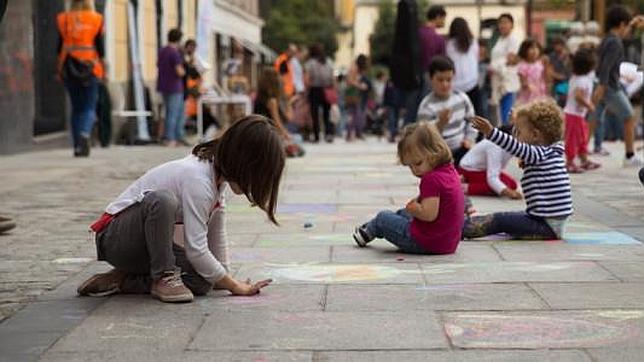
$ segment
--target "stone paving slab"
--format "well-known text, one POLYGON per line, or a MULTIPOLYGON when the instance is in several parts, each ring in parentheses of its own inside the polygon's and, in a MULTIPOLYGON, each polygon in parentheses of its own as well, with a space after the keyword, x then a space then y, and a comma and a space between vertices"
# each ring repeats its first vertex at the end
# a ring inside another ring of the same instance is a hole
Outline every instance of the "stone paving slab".
POLYGON ((644 347, 644 341, 641 337, 641 331, 644 326, 644 310, 619 310, 569 311, 489 312, 455 312, 444 314, 445 330, 453 346, 460 348, 503 349, 513 348, 520 349, 571 348, 644 347))
POLYGON ((614 281, 618 280, 596 263, 588 261, 578 262, 507 262, 485 263, 474 263, 424 264, 420 264, 427 284, 472 283, 532 282, 583 282, 614 281))
POLYGON ((547 305, 529 288, 520 282, 515 284, 454 284, 419 286, 409 285, 366 286, 350 285, 333 285, 329 286, 326 302, 326 311, 359 311, 363 312, 376 311, 427 310, 511 310, 534 309, 546 309, 547 305))
MULTIPOLYGON (((162 303, 150 296, 117 296, 111 298, 98 308, 77 327, 59 341, 51 348, 51 352, 80 352, 113 351, 135 352, 143 354, 147 351, 153 350, 160 351, 179 351, 185 348, 198 330, 204 318, 203 314, 196 314, 192 308, 183 308, 175 304, 162 303)), ((97 298, 82 298, 86 300, 97 298)))
POLYGON ((632 282, 644 282, 644 269, 642 261, 602 261, 598 263, 608 270, 613 274, 623 281, 632 282))
POLYGON ((498 362, 541 362, 545 361, 554 362, 590 362, 591 360, 583 351, 575 350, 548 350, 530 351, 520 350, 496 351, 483 352, 479 351, 384 351, 346 352, 320 352, 316 361, 323 362, 388 362, 392 361, 419 362, 431 361, 442 362, 481 361, 498 362))
POLYGON ((277 248, 286 247, 317 246, 347 245, 353 242, 351 235, 344 233, 332 233, 328 234, 313 232, 308 233, 292 234, 282 234, 258 235, 257 240, 256 247, 273 247, 277 248))
POLYGON ((644 308, 644 283, 616 283, 550 283, 546 284, 532 283, 530 285, 538 294, 542 296, 551 308, 560 310, 567 309, 623 308, 644 308))
POLYGON ((254 265, 243 265, 237 274, 240 279, 248 277, 254 280, 271 278, 277 284, 380 284, 406 284, 423 285, 422 273, 417 264, 406 263, 396 264, 347 264, 325 263, 294 263, 254 265))
POLYGON ((644 348, 628 348, 614 348, 592 349, 587 349, 589 355, 593 357, 597 361, 608 361, 629 362, 633 362, 642 361, 642 356, 644 356, 644 348))
POLYGON ((313 362, 313 352, 303 352, 297 351, 293 352, 267 351, 249 352, 241 351, 234 352, 198 351, 157 352, 153 350, 145 351, 146 353, 115 350, 111 351, 91 352, 50 352, 42 357, 41 361, 46 362, 77 362, 100 361, 126 361, 149 362, 174 362, 178 361, 203 362, 221 361, 232 362, 246 362, 250 361, 257 362, 313 362))
POLYGON ((271 285, 263 290, 259 295, 249 297, 233 296, 227 291, 214 291, 203 297, 197 298, 196 303, 201 311, 205 311, 208 313, 226 310, 233 312, 255 311, 260 310, 268 311, 291 312, 303 312, 322 311, 326 300, 326 287, 322 285, 271 285))
POLYGON ((553 242, 501 242, 495 244, 495 247, 506 261, 541 261, 570 260, 610 260, 633 261, 644 261, 644 246, 640 245, 600 245, 572 244, 553 242))
POLYGON ((330 261, 331 255, 331 249, 327 246, 311 246, 309 247, 271 248, 257 248, 235 247, 230 249, 230 259, 236 263, 289 263, 295 260, 299 262, 326 262, 330 261))
POLYGON ((353 263, 358 262, 417 262, 428 263, 432 262, 441 263, 445 263, 454 262, 458 263, 473 262, 487 262, 502 261, 498 253, 494 250, 490 244, 482 244, 462 243, 457 250, 455 254, 447 255, 419 255, 407 254, 399 252, 398 248, 385 241, 386 242, 376 245, 370 243, 368 247, 364 248, 357 247, 356 245, 334 246, 333 248, 332 261, 345 263, 349 262, 353 263))
POLYGON ((245 350, 262 349, 285 350, 354 350, 446 348, 447 343, 434 313, 428 312, 409 311, 393 313, 370 312, 366 313, 314 312, 292 313, 263 311, 251 312, 222 312, 210 314, 189 347, 190 349, 220 351, 225 350, 245 350), (391 338, 394 336, 404 336, 404 338, 391 338))

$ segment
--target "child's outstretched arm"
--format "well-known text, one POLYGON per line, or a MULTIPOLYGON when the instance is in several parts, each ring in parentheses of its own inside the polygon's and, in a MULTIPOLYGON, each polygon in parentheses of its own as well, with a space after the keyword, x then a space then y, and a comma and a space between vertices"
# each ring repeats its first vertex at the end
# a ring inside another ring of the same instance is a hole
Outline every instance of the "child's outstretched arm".
POLYGON ((423 199, 419 202, 416 198, 412 199, 408 202, 406 206, 406 210, 409 214, 418 219, 423 221, 430 222, 434 221, 438 216, 440 201, 439 197, 429 197, 423 199))
POLYGON ((537 163, 545 159, 548 153, 547 147, 532 145, 516 140, 514 137, 497 129, 486 119, 480 116, 476 116, 471 119, 473 126, 483 133, 485 137, 511 154, 521 159, 529 164, 537 163))

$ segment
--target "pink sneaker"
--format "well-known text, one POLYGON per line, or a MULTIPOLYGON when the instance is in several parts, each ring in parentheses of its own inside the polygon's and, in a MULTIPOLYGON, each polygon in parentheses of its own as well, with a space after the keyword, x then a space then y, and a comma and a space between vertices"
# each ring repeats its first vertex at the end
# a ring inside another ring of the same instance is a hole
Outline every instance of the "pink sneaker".
POLYGON ((151 290, 151 294, 153 295, 163 302, 177 303, 178 302, 191 302, 194 298, 192 292, 183 284, 179 271, 170 271, 165 273, 163 277, 153 282, 151 290))

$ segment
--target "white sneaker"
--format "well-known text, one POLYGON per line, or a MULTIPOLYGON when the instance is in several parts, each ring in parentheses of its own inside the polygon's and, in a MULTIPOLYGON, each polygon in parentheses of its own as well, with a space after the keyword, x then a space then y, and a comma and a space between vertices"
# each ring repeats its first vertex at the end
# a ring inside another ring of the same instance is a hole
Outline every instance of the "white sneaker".
POLYGON ((644 161, 640 155, 636 154, 630 158, 624 158, 623 163, 623 167, 627 168, 632 167, 643 167, 644 165, 644 161))

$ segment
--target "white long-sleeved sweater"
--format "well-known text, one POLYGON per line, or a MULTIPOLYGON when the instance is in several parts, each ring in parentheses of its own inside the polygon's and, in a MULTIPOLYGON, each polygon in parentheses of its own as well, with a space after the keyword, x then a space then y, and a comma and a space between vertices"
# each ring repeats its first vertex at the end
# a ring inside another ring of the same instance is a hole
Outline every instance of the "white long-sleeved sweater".
POLYGON ((200 161, 195 155, 190 155, 185 158, 165 163, 151 169, 125 189, 118 198, 107 206, 106 212, 115 215, 131 205, 142 200, 146 193, 151 191, 164 190, 171 192, 178 199, 179 206, 176 213, 175 222, 184 225, 183 239, 187 257, 194 269, 205 279, 213 284, 226 275, 228 267, 228 246, 226 238, 224 212, 224 195, 225 184, 217 188, 212 163, 205 161, 200 161))

